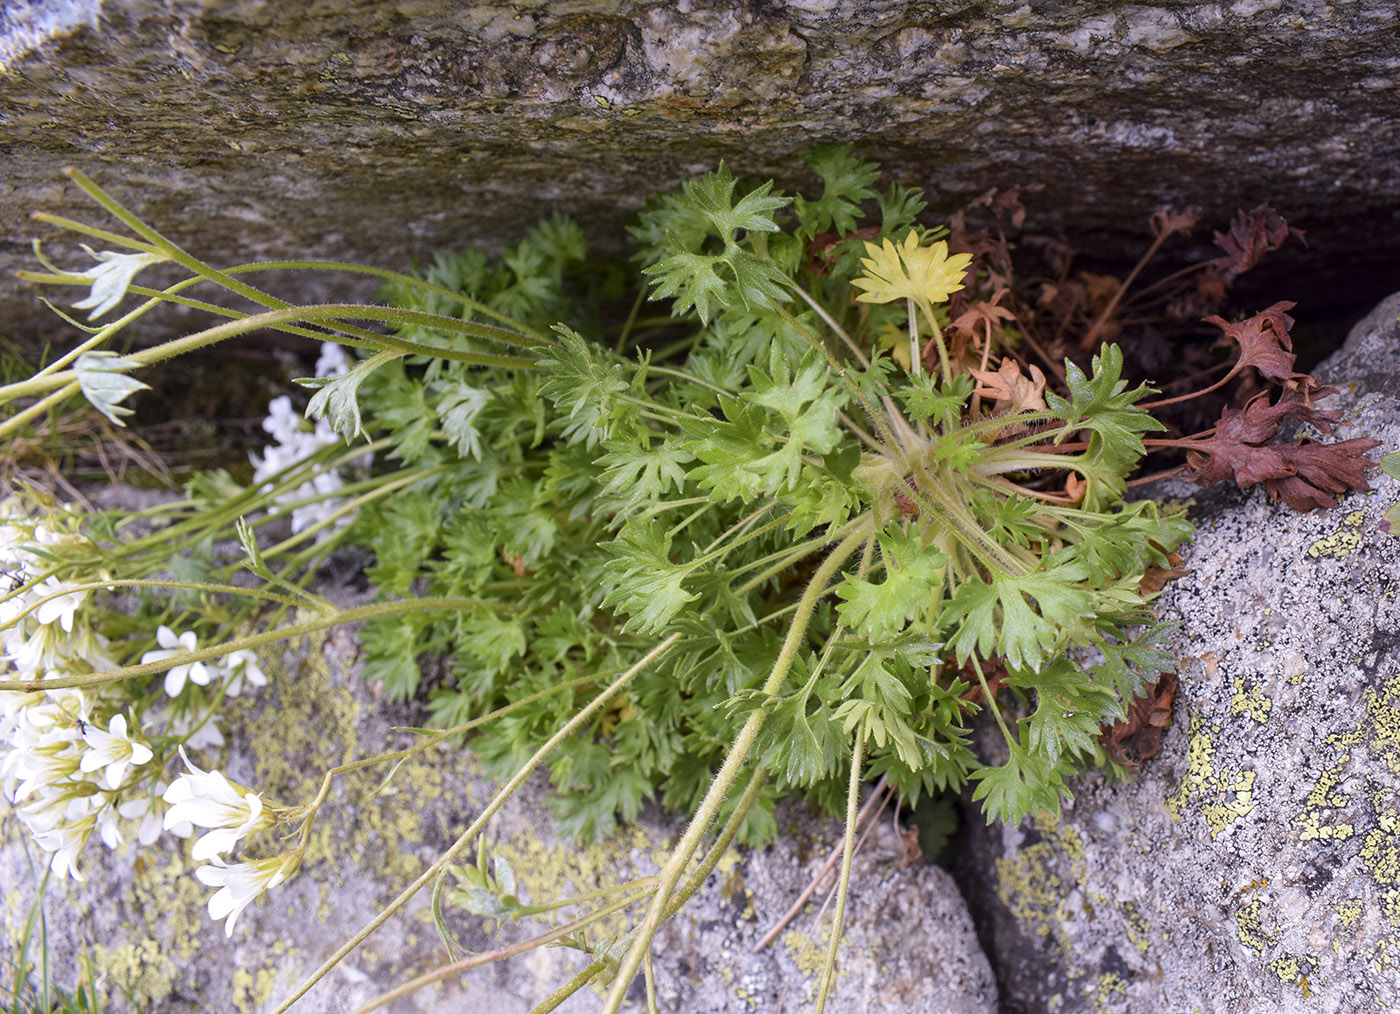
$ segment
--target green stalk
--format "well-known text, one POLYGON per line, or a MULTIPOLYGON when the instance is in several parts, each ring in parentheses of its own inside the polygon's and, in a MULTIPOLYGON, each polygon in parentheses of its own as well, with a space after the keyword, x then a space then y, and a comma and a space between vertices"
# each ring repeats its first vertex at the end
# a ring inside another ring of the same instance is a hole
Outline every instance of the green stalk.
POLYGON ((530 1014, 550 1014, 563 1004, 563 1002, 576 993, 607 966, 603 960, 595 960, 578 973, 531 1011, 530 1014))
POLYGON ((823 971, 813 1014, 823 1014, 829 994, 834 984, 837 956, 850 884, 855 832, 858 821, 858 802, 863 754, 867 729, 863 721, 854 745, 848 787, 847 809, 841 867, 838 882, 837 906, 833 918, 832 929, 823 964, 823 971))
MULTIPOLYGON (((502 329, 423 312, 363 304, 325 304, 313 306, 294 306, 243 317, 129 356, 136 368, 148 366, 265 327, 273 327, 297 321, 335 323, 345 318, 381 321, 402 326, 415 325, 510 344, 524 344, 518 334, 502 329)), ((532 358, 467 352, 370 333, 376 346, 384 350, 461 362, 471 365, 493 366, 511 369, 537 369, 537 363, 532 358)), ((71 369, 9 385, 0 392, 7 400, 34 395, 76 382, 77 374, 71 369)))
MULTIPOLYGON (((46 412, 80 391, 80 384, 74 379, 57 390, 0 424, 0 438, 8 436, 13 432, 21 428, 33 418, 46 412)), ((2 398, 4 392, 0 392, 0 405, 9 399, 2 398)))
MULTIPOLYGON (((924 300, 919 299, 919 307, 930 324, 938 353, 944 385, 952 384, 952 373, 945 343, 931 304, 924 300)), ((910 318, 911 334, 914 329, 914 318, 911 313, 910 318)))
MULTIPOLYGON (((685 833, 660 874, 660 883, 637 934, 620 967, 601 1014, 617 1014, 662 922, 668 917, 668 904, 684 870, 713 823, 723 799, 738 777, 766 717, 764 709, 757 709, 749 716, 685 833)), ((821 565, 803 593, 779 654, 762 689, 763 696, 772 696, 780 689, 804 640, 815 606, 827 589, 827 585, 845 562, 868 537, 864 524, 846 537, 821 565)))
POLYGON ((92 674, 24 680, 0 680, 0 691, 16 691, 27 693, 66 688, 103 685, 165 672, 174 667, 217 658, 238 650, 248 650, 337 626, 378 617, 416 611, 447 611, 472 609, 491 604, 472 599, 456 598, 422 598, 387 602, 341 611, 333 615, 245 637, 153 662, 134 665, 92 674))

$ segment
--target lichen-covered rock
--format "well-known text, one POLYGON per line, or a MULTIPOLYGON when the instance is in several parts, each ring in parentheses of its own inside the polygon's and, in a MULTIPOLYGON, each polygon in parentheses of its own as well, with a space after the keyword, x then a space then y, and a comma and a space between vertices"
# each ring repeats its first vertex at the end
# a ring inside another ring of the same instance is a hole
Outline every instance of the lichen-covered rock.
MULTIPOLYGON (((204 911, 211 890, 194 880, 188 844, 166 836, 150 847, 109 852, 94 840, 80 861, 86 884, 49 879, 43 899, 52 980, 71 989, 81 978, 80 954, 89 954, 109 1011, 139 1009, 152 1014, 268 1011, 433 861, 479 814, 494 792, 459 746, 408 759, 386 780, 388 766, 343 776, 317 819, 302 873, 241 915, 230 938, 204 911)), ((739 1014, 805 1009, 815 986, 825 938, 814 927, 816 902, 768 949, 753 955, 750 948, 794 901, 842 837, 839 824, 786 807, 782 840, 764 851, 730 849, 699 894, 667 926, 655 945, 660 1008, 675 1014, 739 1014)), ((857 856, 838 985, 828 1010, 872 1014, 993 1014, 997 992, 968 914, 949 874, 929 864, 903 869, 900 838, 883 821, 857 856)), ((351 630, 339 630, 263 658, 272 683, 255 698, 242 698, 226 707, 228 759, 198 758, 287 806, 310 801, 325 769, 408 741, 389 726, 419 724, 405 709, 377 703, 352 668, 357 643, 351 630)), ((547 787, 537 779, 503 809, 487 831, 487 856, 503 858, 514 872, 522 900, 537 904, 653 874, 681 827, 655 812, 601 844, 585 847, 557 837, 542 801, 547 787)), ((343 1014, 448 960, 432 920, 426 889, 292 1008, 298 1014, 343 1014)), ((385 1008, 392 1012, 471 1010, 487 1014, 525 1014, 589 961, 580 952, 550 947, 420 988, 385 1008)), ((14 969, 45 863, 5 804, 0 804, 0 967, 14 969)), ((450 899, 445 916, 461 947, 482 954, 547 930, 543 921, 509 924, 498 934, 450 899)), ((566 1014, 590 1014, 599 1008, 598 994, 587 988, 558 1009, 566 1014)), ((625 924, 617 919, 595 928, 601 937, 619 933, 625 924)), ((28 953, 34 963, 42 950, 36 934, 28 953)), ((349 605, 346 588, 327 593, 349 605)))
MULTIPOLYGON (((1332 512, 1301 515, 1267 502, 1262 492, 1205 493, 1193 513, 1201 530, 1184 554, 1189 571, 1162 596, 1161 613, 1181 624, 1172 644, 1182 657, 1174 721, 1158 754, 1125 786, 1086 776, 1063 820, 983 830, 965 855, 963 875, 1008 1011, 1351 1012, 1393 1010, 1400 989, 1400 540, 1377 529, 1383 514, 1400 496, 1396 481, 1378 474, 1373 493, 1350 496, 1332 512)), ((1327 407, 1343 410, 1361 433, 1383 441, 1379 454, 1400 446, 1400 300, 1397 295, 1362 322, 1320 375, 1343 390, 1327 407)))
MULTIPOLYGON (((511 240, 550 207, 571 212, 616 239, 619 221, 648 195, 727 158, 737 171, 806 184, 795 157, 814 143, 850 140, 904 181, 923 186, 945 213, 992 185, 1046 184, 1030 205, 1036 228, 1098 234, 1096 256, 1142 250, 1148 214, 1160 203, 1202 205, 1209 225, 1267 199, 1308 232, 1316 259, 1291 262, 1299 280, 1347 279, 1349 286, 1315 284, 1312 306, 1359 294, 1371 268, 1400 252, 1393 142, 1394 96, 1400 89, 1400 14, 1392 0, 1232 0, 1225 2, 1088 0, 1032 5, 1020 0, 965 0, 935 4, 872 0, 542 2, 143 0, 7 4, 0 10, 0 279, 0 313, 12 331, 37 333, 55 323, 11 274, 32 264, 30 210, 101 218, 57 172, 75 163, 174 238, 219 262, 325 256, 402 267, 410 257, 470 239, 511 240)), ((279 291, 321 296, 293 278, 279 291)))

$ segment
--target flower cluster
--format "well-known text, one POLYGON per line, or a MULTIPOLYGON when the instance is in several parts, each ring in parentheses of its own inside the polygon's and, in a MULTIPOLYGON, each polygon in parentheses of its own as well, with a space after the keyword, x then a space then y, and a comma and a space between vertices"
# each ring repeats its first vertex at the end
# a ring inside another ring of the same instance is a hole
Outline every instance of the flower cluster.
MULTIPOLYGON (((177 707, 140 713, 139 698, 117 697, 115 691, 57 688, 30 692, 0 691, 0 790, 36 843, 49 854, 53 872, 82 880, 77 859, 94 833, 111 849, 124 841, 123 822, 135 823, 135 839, 149 845, 164 829, 186 838, 196 826, 213 826, 190 816, 188 803, 198 795, 159 780, 165 757, 157 755, 156 742, 222 743, 212 716, 177 707), (145 732, 151 727, 162 731, 153 741, 145 732)), ((94 606, 95 590, 107 577, 87 562, 98 557, 92 544, 59 513, 48 523, 27 516, 17 497, 0 501, 0 678, 36 682, 118 668, 111 643, 95 627, 104 613, 94 606)), ((238 695, 244 686, 261 687, 268 682, 252 652, 233 651, 220 659, 172 666, 163 685, 171 699, 183 693, 186 683, 219 687, 224 695, 238 695)), ((143 654, 142 662, 162 661, 195 650, 197 635, 160 626, 156 636, 159 649, 143 654)), ((232 840, 265 824, 255 813, 234 826, 248 826, 232 840)))
POLYGON ((259 795, 229 781, 220 771, 202 771, 180 752, 189 771, 179 776, 162 795, 166 804, 165 827, 175 831, 197 827, 207 830, 192 846, 191 858, 210 864, 195 870, 195 876, 204 884, 220 888, 207 903, 211 918, 226 919, 225 933, 230 936, 240 912, 263 892, 282 883, 296 871, 301 860, 298 849, 269 859, 228 862, 222 856, 233 850, 244 836, 273 827, 279 821, 279 812, 267 806, 259 795))
MULTIPOLYGON (((50 854, 53 872, 82 880, 76 861, 94 830, 109 848, 122 842, 121 819, 141 820, 138 837, 153 841, 160 821, 149 822, 150 803, 126 792, 144 779, 154 753, 128 716, 101 698, 73 688, 28 693, 0 692, 0 789, 37 844, 50 854)), ((0 677, 36 681, 116 668, 107 640, 91 626, 85 607, 100 573, 78 580, 56 563, 83 552, 84 536, 25 517, 16 498, 0 502, 0 677)))
MULTIPOLYGON (((267 484, 276 476, 308 458, 323 448, 342 442, 326 419, 318 420, 313 428, 294 410, 290 397, 284 395, 271 400, 262 426, 276 441, 266 446, 261 454, 250 455, 254 470, 254 484, 267 484)), ((278 494, 275 499, 278 504, 292 507, 291 526, 294 533, 300 532, 332 516, 343 504, 332 496, 343 487, 343 478, 336 469, 322 469, 295 488, 278 494)), ((316 364, 315 375, 319 378, 341 376, 350 368, 340 345, 326 341, 316 364)), ((349 517, 339 520, 338 525, 348 523, 349 517)))

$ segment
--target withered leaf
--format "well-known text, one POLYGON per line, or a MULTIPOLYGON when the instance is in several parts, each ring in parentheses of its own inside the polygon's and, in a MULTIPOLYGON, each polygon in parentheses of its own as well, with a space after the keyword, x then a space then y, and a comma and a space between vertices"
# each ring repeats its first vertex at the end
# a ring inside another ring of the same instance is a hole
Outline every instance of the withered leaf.
POLYGON ((1171 710, 1178 684, 1175 674, 1164 673, 1155 686, 1130 704, 1125 718, 1102 731, 1099 737, 1113 761, 1129 766, 1137 766, 1157 753, 1165 730, 1171 723, 1171 710))
POLYGON ((1016 361, 1008 357, 1002 360, 997 371, 972 369, 968 371, 981 385, 974 390, 974 394, 995 399, 994 412, 998 414, 1007 414, 1025 411, 1043 411, 1047 408, 1043 397, 1046 381, 1044 373, 1034 365, 1029 365, 1030 377, 1024 375, 1016 361))
POLYGON ((1215 243, 1225 253, 1210 263, 1220 271, 1226 284, 1232 283, 1237 276, 1254 267, 1265 254, 1281 247, 1290 234, 1305 242, 1303 232, 1289 227, 1286 221, 1265 202, 1249 212, 1238 212, 1226 233, 1215 232, 1214 237, 1215 243))
POLYGON ((1182 560, 1181 554, 1172 551, 1168 556, 1169 567, 1164 568, 1153 565, 1147 567, 1138 586, 1139 593, 1145 596, 1155 594, 1161 591, 1169 581, 1183 576, 1190 572, 1188 568, 1179 567, 1182 560))
POLYGON ((1317 507, 1328 509, 1336 505, 1331 494, 1371 490, 1364 473, 1377 465, 1362 455, 1380 445, 1379 441, 1369 438, 1357 438, 1330 444, 1319 444, 1306 439, 1298 443, 1278 447, 1293 475, 1264 481, 1264 488, 1274 500, 1282 500, 1290 507, 1300 512, 1317 507))
POLYGON ((1189 208, 1182 212, 1177 212, 1168 207, 1163 207, 1154 212, 1149 221, 1156 236, 1160 238, 1175 233, 1188 234, 1198 221, 1200 212, 1198 208, 1189 208))
POLYGON ((971 335, 975 335, 975 330, 980 324, 984 329, 994 332, 1000 331, 1002 321, 1015 321, 1015 315, 1010 309, 997 305, 1009 290, 1005 289, 998 289, 989 300, 980 300, 974 303, 964 312, 950 322, 949 328, 971 335))
POLYGON ((1296 359, 1289 331, 1294 322, 1285 312, 1297 305, 1290 301, 1281 301, 1241 322, 1229 323, 1217 316, 1207 317, 1204 322, 1220 327, 1227 337, 1238 343, 1240 350, 1240 365, 1254 366, 1265 377, 1283 384, 1306 375, 1293 372, 1292 368, 1296 359))

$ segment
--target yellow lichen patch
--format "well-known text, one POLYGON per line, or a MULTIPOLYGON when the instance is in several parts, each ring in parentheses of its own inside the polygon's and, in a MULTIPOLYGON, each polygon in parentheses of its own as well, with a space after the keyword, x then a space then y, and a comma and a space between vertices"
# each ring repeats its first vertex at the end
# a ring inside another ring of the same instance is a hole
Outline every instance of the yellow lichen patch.
POLYGON ((1265 693, 1262 687, 1257 685, 1247 690, 1242 676, 1234 681, 1234 692, 1231 699, 1231 710, 1234 715, 1247 715, 1259 724, 1265 724, 1272 707, 1272 701, 1265 693))
MULTIPOLYGON (((818 936, 814 938, 798 930, 790 930, 783 935, 784 946, 802 974, 808 978, 809 991, 815 979, 822 973, 826 951, 830 943, 832 928, 830 920, 823 920, 818 936)), ((839 959, 840 949, 838 948, 837 970, 839 975, 839 959)))
POLYGON ((1350 901, 1338 905, 1334 910, 1341 925, 1347 928, 1353 927, 1358 923, 1363 909, 1361 901, 1350 901))
POLYGON ((1363 535, 1362 527, 1365 519, 1365 510, 1357 510, 1346 515, 1340 528, 1331 534, 1313 542, 1304 553, 1307 558, 1313 560, 1324 558, 1343 558, 1350 554, 1360 545, 1363 535))
POLYGON ((1300 840, 1304 841, 1319 840, 1347 840, 1355 834, 1354 826, 1350 822, 1336 823, 1323 823, 1325 809, 1346 806, 1350 801, 1350 795, 1336 790, 1340 781, 1342 768, 1350 759, 1350 753, 1344 753, 1336 764, 1321 774, 1305 801, 1304 808, 1294 819, 1294 825, 1301 830, 1300 840))
POLYGON ((272 997, 278 978, 277 970, 270 968, 256 970, 250 969, 235 969, 233 976, 233 1004, 237 1010, 249 1013, 265 1009, 272 997))
MULTIPOLYGON (((358 728, 361 707, 348 686, 335 684, 326 654, 327 634, 318 634, 291 643, 286 651, 261 660, 278 703, 274 709, 264 701, 249 701, 246 727, 255 731, 246 748, 257 761, 258 789, 288 804, 306 803, 314 796, 327 769, 402 744, 360 743, 358 728)), ((338 776, 311 829, 304 865, 315 866, 321 879, 346 871, 345 857, 372 857, 377 871, 386 879, 406 882, 421 872, 421 859, 401 846, 424 840, 424 801, 442 796, 443 770, 442 756, 429 751, 410 757, 395 769, 390 764, 338 776)))
POLYGON ((1094 1005, 1092 1009, 1097 1014, 1107 1014, 1119 998, 1126 997, 1128 984, 1121 976, 1113 972, 1109 972, 1099 975, 1093 985, 1085 991, 1093 993, 1094 1005))
POLYGON ((1215 737, 1221 732, 1218 726, 1205 727, 1200 715, 1193 715, 1188 730, 1187 770, 1175 793, 1165 801, 1173 819, 1179 819, 1182 812, 1194 799, 1200 798, 1199 811, 1210 829, 1213 839, 1217 839, 1235 821, 1249 814, 1254 808, 1252 793, 1256 772, 1246 769, 1217 771, 1215 737))
POLYGON ((1400 815, 1394 809, 1378 814, 1377 826, 1367 833, 1361 851, 1361 856, 1380 890, 1379 901, 1382 913, 1393 925, 1400 926, 1400 815))
POLYGON ((1043 840, 1024 848, 1014 855, 1002 857, 996 861, 997 887, 998 895, 1024 930, 1047 938, 1053 934, 1060 946, 1068 952, 1069 943, 1064 934, 1063 900, 1067 892, 1057 869, 1059 853, 1051 841, 1043 840))
MULTIPOLYGON (((633 824, 620 828, 612 837, 584 848, 571 843, 550 844, 542 840, 536 832, 530 831, 492 842, 486 851, 504 857, 515 872, 518 894, 536 906, 576 895, 620 886, 639 873, 633 867, 632 855, 644 855, 653 843, 645 831, 633 824)), ((604 936, 626 932, 628 921, 627 913, 619 913, 596 924, 594 932, 604 936)))
POLYGON ((1133 901, 1125 901, 1117 906, 1124 919, 1126 934, 1131 945, 1140 953, 1145 954, 1149 946, 1150 924, 1133 901))
POLYGON ((1261 916, 1262 901, 1258 898, 1253 898, 1236 909, 1237 936, 1241 944, 1261 957, 1266 946, 1274 946, 1277 942, 1276 934, 1264 929, 1261 916))
POLYGON ((1366 720, 1368 744, 1385 762, 1392 773, 1400 775, 1400 674, 1386 680, 1380 688, 1369 688, 1365 694, 1366 720))
POLYGON ((1301 998, 1309 998, 1311 994, 1308 976, 1304 970, 1303 965, 1297 957, 1290 955, 1284 955, 1271 962, 1269 967, 1277 975, 1281 982, 1299 987, 1301 998))
POLYGON ((138 942, 121 944, 110 948, 97 943, 92 949, 93 964, 107 978, 121 987, 133 1003, 140 1007, 148 1006, 168 998, 172 993, 178 966, 169 955, 165 954, 157 941, 145 939, 138 942))

